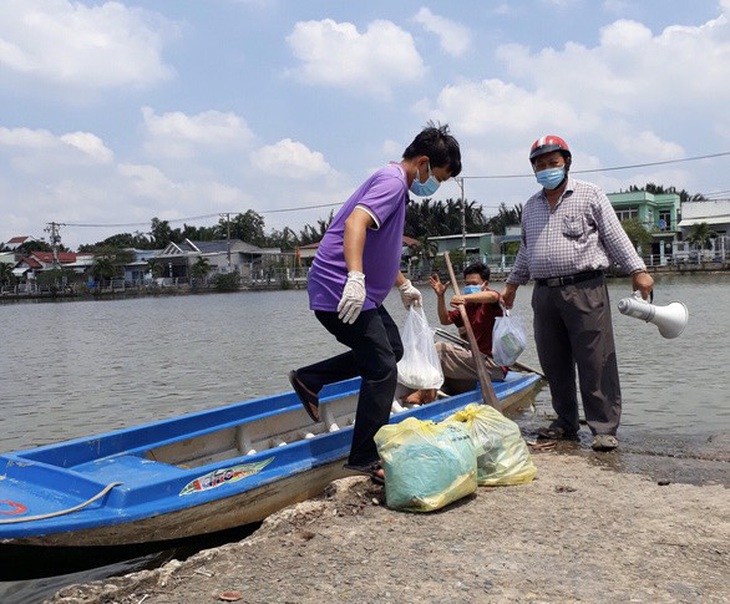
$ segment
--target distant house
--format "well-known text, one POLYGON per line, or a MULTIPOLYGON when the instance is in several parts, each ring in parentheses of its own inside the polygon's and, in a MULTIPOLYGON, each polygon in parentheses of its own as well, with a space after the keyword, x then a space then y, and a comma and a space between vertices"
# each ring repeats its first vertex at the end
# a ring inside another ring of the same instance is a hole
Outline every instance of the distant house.
POLYGON ((143 250, 132 248, 125 248, 125 251, 132 253, 132 260, 124 265, 124 282, 132 284, 140 284, 153 278, 150 268, 149 261, 158 256, 164 250, 143 250))
POLYGON ((176 278, 189 278, 192 265, 200 258, 204 258, 210 263, 213 273, 222 273, 237 272, 244 278, 249 278, 264 265, 266 259, 272 260, 282 254, 279 248, 261 248, 237 239, 227 240, 201 241, 192 241, 188 239, 181 243, 171 243, 154 258, 163 264, 165 277, 176 278))
POLYGON ((20 279, 35 279, 39 273, 57 268, 69 269, 79 274, 87 272, 93 264, 94 258, 93 254, 66 252, 58 252, 56 259, 53 252, 32 252, 31 254, 22 257, 15 265, 12 271, 13 275, 20 279))
POLYGON ((500 255, 500 237, 496 236, 490 232, 484 232, 482 233, 471 233, 430 237, 428 238, 429 242, 435 242, 438 246, 437 255, 445 251, 460 250, 465 247, 467 256, 477 256, 480 258, 489 258, 500 255))
MULTIPOLYGON (((311 266, 311 263, 315 256, 321 242, 316 242, 310 244, 298 246, 296 249, 295 254, 300 262, 306 266, 311 266)), ((421 244, 417 239, 403 235, 402 240, 403 245, 402 250, 402 259, 407 260, 413 255, 413 251, 421 246, 421 244)))
POLYGON ((10 251, 14 251, 24 244, 24 243, 38 241, 31 236, 17 236, 12 238, 3 245, 10 251))
POLYGON ((638 220, 652 235, 653 240, 650 250, 641 250, 642 256, 646 258, 650 264, 666 265, 675 254, 675 248, 679 238, 679 230, 678 226, 681 206, 680 196, 676 193, 654 194, 644 191, 633 191, 629 192, 611 193, 607 195, 617 216, 621 221, 631 219, 638 220))
POLYGON ((718 236, 711 241, 712 248, 704 251, 704 259, 721 260, 726 259, 730 248, 730 200, 720 200, 716 201, 700 201, 686 202, 682 204, 682 215, 678 226, 686 243, 678 252, 680 258, 689 257, 693 252, 686 241, 688 235, 693 226, 697 224, 706 223, 718 236))

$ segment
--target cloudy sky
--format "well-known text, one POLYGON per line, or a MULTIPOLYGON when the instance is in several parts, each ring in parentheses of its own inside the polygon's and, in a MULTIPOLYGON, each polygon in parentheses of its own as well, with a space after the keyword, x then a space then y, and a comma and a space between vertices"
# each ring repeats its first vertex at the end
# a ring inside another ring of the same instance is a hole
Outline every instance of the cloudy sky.
MULTIPOLYGON (((404 148, 429 119, 448 123, 463 147, 465 197, 481 204, 489 217, 502 201, 511 207, 537 190, 526 160, 530 145, 540 135, 556 132, 568 140, 574 151, 574 170, 596 170, 580 176, 611 192, 651 182, 723 199, 730 195, 730 0, 526 0, 394 1, 290 0, 123 1, 1 0, 0 5, 0 242, 17 235, 48 236, 43 230, 50 221, 61 223, 62 242, 71 249, 122 232, 148 232, 152 217, 169 220, 172 226, 216 224, 219 214, 254 210, 264 216, 267 232, 289 226, 296 230, 325 218, 373 169, 400 157, 404 148)), ((436 199, 459 199, 459 186, 451 181, 440 188, 436 199)))

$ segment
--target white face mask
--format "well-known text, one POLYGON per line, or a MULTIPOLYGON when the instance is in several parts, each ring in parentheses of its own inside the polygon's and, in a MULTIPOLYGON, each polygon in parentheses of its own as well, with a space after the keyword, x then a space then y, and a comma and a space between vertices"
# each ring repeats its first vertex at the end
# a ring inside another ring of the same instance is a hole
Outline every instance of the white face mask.
POLYGON ((411 192, 418 196, 425 197, 431 196, 437 191, 440 186, 440 183, 432 173, 430 161, 428 163, 428 179, 423 183, 420 182, 420 170, 417 170, 417 175, 410 187, 411 192))

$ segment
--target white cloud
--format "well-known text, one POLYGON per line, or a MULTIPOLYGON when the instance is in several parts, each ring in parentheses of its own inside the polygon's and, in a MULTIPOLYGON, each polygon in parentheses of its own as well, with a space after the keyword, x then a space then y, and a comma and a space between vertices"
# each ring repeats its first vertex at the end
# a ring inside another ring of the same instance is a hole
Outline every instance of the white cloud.
POLYGON ((498 56, 512 74, 531 83, 533 87, 547 96, 571 98, 576 105, 591 106, 636 116, 643 112, 656 117, 658 107, 684 110, 694 104, 725 103, 730 99, 730 31, 726 17, 722 16, 699 27, 669 27, 656 36, 643 24, 627 20, 619 20, 601 29, 600 43, 594 49, 570 42, 561 50, 547 48, 535 53, 521 45, 504 45, 498 51, 498 56))
POLYGON ((556 128, 567 127, 591 118, 575 111, 569 102, 560 98, 551 98, 539 93, 532 93, 515 85, 495 79, 478 82, 466 81, 444 87, 438 96, 436 107, 425 109, 429 117, 449 122, 457 132, 473 137, 505 132, 518 133, 533 133, 541 127, 546 115, 549 115, 556 128))
POLYGON ((5 147, 11 158, 11 163, 27 172, 41 172, 50 165, 83 166, 92 163, 106 164, 113 161, 114 154, 97 135, 87 132, 75 132, 56 136, 48 130, 42 129, 34 130, 26 128, 19 128, 11 129, 0 127, 0 149, 5 147))
POLYGON ((106 147, 101 139, 95 135, 87 132, 75 132, 61 136, 60 140, 83 153, 95 161, 102 163, 109 163, 113 161, 114 155, 112 151, 106 147))
POLYGON ((223 112, 212 110, 193 115, 189 115, 178 111, 158 115, 150 107, 143 107, 142 112, 147 133, 145 148, 149 155, 156 157, 171 158, 191 158, 203 149, 207 153, 213 150, 221 152, 245 148, 251 144, 254 137, 245 120, 231 112, 223 112))
POLYGON ((379 20, 371 22, 364 33, 360 33, 352 23, 338 23, 330 19, 297 23, 287 40, 294 54, 303 64, 293 72, 304 83, 342 88, 354 93, 389 99, 393 86, 419 80, 424 74, 424 65, 410 34, 389 21, 379 20))
POLYGON ((465 53, 471 44, 471 31, 465 26, 443 17, 433 14, 426 6, 419 9, 414 19, 423 26, 425 30, 436 35, 439 39, 441 49, 448 54, 458 57, 465 53))
POLYGON ((170 78, 174 73, 161 56, 163 40, 176 34, 175 26, 161 17, 145 10, 128 7, 119 2, 108 2, 94 6, 63 0, 4 0, 0 5, 0 65, 18 74, 64 85, 83 88, 106 88, 132 85, 143 86, 170 78))
POLYGON ((331 169, 321 153, 312 151, 301 143, 287 138, 272 145, 265 146, 251 154, 251 161, 254 166, 263 172, 276 175, 280 178, 304 179, 327 174, 331 169))

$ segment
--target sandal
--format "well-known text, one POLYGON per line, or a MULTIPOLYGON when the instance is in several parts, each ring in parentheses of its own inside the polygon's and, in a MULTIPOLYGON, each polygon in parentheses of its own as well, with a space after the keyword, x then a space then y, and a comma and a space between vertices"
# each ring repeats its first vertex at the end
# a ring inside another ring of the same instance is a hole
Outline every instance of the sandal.
POLYGON ((358 474, 369 476, 372 483, 383 486, 385 484, 384 473, 381 462, 379 460, 364 466, 359 466, 345 463, 344 468, 358 474))
POLYGON ((543 440, 555 441, 564 440, 575 441, 579 440, 578 433, 576 432, 569 432, 558 426, 552 425, 547 428, 541 428, 537 430, 537 438, 543 440))
POLYGON ((318 395, 309 390, 299 378, 296 370, 292 370, 288 375, 291 386, 296 393, 309 417, 315 422, 320 422, 319 407, 319 402, 318 395))

